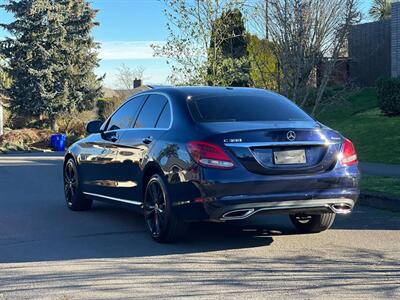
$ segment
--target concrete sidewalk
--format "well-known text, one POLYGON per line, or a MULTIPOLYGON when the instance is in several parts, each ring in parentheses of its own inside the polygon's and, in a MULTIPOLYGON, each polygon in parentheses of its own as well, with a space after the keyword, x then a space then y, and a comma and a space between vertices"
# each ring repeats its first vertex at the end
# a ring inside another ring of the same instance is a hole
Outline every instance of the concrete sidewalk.
POLYGON ((400 177, 400 165, 390 164, 369 163, 359 163, 360 171, 361 169, 362 174, 369 175, 379 176, 383 176, 400 177))

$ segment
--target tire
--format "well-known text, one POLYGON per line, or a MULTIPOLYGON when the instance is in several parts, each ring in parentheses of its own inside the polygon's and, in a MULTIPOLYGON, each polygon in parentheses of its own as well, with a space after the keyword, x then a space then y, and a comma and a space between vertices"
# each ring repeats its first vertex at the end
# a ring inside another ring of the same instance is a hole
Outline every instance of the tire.
POLYGON ((316 215, 306 215, 302 214, 296 215, 290 215, 290 219, 297 230, 303 233, 316 233, 324 231, 331 227, 335 219, 336 214, 332 213, 324 213, 316 215))
POLYGON ((79 178, 76 163, 71 157, 67 162, 64 167, 64 192, 66 201, 68 208, 74 211, 80 211, 89 210, 92 206, 92 200, 85 197, 80 187, 79 178))
POLYGON ((182 240, 185 236, 188 228, 188 224, 184 222, 175 215, 172 209, 172 206, 168 190, 164 181, 160 175, 156 174, 151 177, 146 186, 144 197, 144 212, 146 227, 154 240, 160 243, 167 243, 182 240))

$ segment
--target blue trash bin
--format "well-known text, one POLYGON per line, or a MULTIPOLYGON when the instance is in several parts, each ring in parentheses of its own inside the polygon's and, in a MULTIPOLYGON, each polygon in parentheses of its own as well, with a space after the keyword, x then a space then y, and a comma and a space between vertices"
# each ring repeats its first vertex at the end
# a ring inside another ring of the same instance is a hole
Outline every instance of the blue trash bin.
POLYGON ((55 134, 51 136, 50 141, 50 145, 53 150, 58 151, 65 151, 66 134, 55 134))

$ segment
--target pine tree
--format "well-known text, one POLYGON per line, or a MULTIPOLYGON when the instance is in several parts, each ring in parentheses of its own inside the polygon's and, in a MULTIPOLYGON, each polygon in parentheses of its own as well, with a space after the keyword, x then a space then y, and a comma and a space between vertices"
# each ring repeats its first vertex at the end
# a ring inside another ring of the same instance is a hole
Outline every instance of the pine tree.
POLYGON ((238 59, 248 55, 247 48, 246 31, 243 19, 243 15, 239 9, 234 9, 223 12, 221 16, 214 22, 213 30, 210 43, 210 48, 218 47, 220 49, 223 56, 238 59), (215 34, 218 37, 214 38, 215 34))
POLYGON ((93 108, 94 104, 93 100, 101 96, 101 82, 103 78, 97 78, 93 71, 98 65, 99 60, 96 51, 99 47, 91 35, 91 30, 100 24, 94 21, 97 11, 93 9, 85 0, 58 0, 60 3, 64 13, 65 24, 63 24, 66 31, 66 38, 63 44, 64 51, 63 55, 68 58, 67 60, 65 76, 67 77, 72 88, 70 88, 71 102, 78 111, 88 110, 93 108))
POLYGON ((11 108, 13 113, 34 116, 46 116, 51 122, 53 130, 55 128, 55 119, 62 114, 85 110, 93 108, 95 99, 101 95, 101 78, 95 78, 94 69, 98 63, 96 50, 97 46, 90 34, 92 28, 98 24, 93 21, 96 13, 84 0, 19 0, 21 1, 11 0, 1 7, 14 14, 14 21, 9 24, 3 24, 2 27, 9 31, 13 36, 2 41, 0 51, 8 62, 8 71, 13 83, 7 91, 11 99, 11 108))
POLYGON ((208 58, 209 66, 208 74, 215 82, 215 78, 219 78, 218 84, 237 86, 250 86, 250 65, 248 59, 248 42, 246 38, 246 31, 241 11, 238 8, 224 11, 219 18, 215 20, 213 25, 210 42, 210 46, 208 58))

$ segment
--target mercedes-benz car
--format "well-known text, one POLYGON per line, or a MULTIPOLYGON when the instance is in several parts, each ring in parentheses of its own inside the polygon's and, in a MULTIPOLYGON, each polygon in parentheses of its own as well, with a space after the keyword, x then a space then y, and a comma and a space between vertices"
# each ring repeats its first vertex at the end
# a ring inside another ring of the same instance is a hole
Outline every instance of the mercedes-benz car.
POLYGON ((149 233, 157 242, 170 242, 182 238, 187 232, 189 223, 203 221, 224 222, 248 219, 259 213, 276 213, 289 215, 294 225, 300 232, 309 233, 321 232, 330 228, 337 214, 347 214, 352 211, 359 195, 359 176, 357 154, 351 141, 315 120, 288 99, 270 91, 248 88, 198 87, 166 87, 145 91, 129 98, 105 121, 93 121, 87 124, 88 136, 72 145, 66 152, 64 166, 64 180, 66 203, 71 210, 78 211, 90 209, 94 200, 130 205, 143 214, 149 233))

